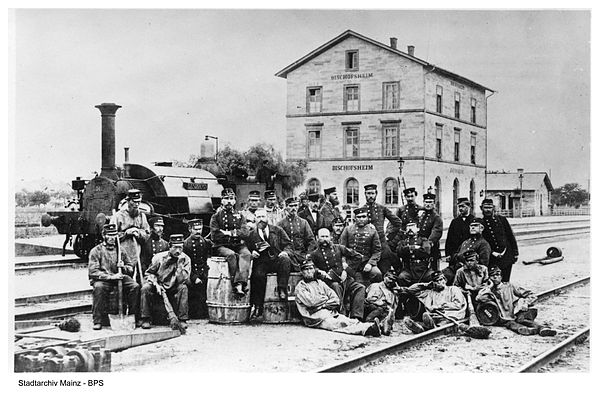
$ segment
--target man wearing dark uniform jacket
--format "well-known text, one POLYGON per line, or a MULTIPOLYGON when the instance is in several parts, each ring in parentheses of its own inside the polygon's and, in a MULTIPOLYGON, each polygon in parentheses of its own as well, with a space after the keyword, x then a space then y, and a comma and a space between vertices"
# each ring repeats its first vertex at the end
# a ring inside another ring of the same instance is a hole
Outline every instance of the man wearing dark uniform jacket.
POLYGON ((244 296, 248 290, 247 284, 250 270, 251 258, 250 252, 242 240, 249 235, 249 228, 243 215, 234 209, 236 198, 234 191, 230 187, 222 190, 222 207, 211 217, 210 226, 213 245, 213 254, 225 257, 228 263, 229 275, 234 289, 234 293, 238 296, 244 296))
POLYGON ((377 185, 373 184, 364 185, 366 203, 363 207, 367 209, 368 221, 375 226, 380 242, 382 251, 378 265, 380 271, 381 269, 382 274, 392 269, 399 264, 399 260, 390 249, 386 237, 384 229, 384 223, 386 218, 390 223, 392 228, 396 230, 400 229, 402 225, 401 220, 388 208, 380 204, 376 203, 377 193, 377 185))
POLYGON ((312 193, 308 195, 309 205, 308 210, 305 210, 298 213, 298 215, 306 220, 310 226, 313 233, 313 236, 317 234, 318 230, 324 226, 323 218, 319 211, 319 205, 320 195, 317 193, 312 193))
POLYGON ((377 231, 373 225, 368 222, 368 210, 364 207, 354 209, 355 223, 346 227, 342 233, 340 240, 340 245, 350 248, 362 255, 361 259, 356 259, 352 258, 349 262, 350 267, 355 271, 355 280, 366 287, 373 282, 378 282, 382 280, 382 273, 378 266, 381 255, 382 248, 377 231))
POLYGON ((136 323, 140 323, 139 316, 140 286, 132 279, 133 271, 133 267, 125 253, 118 251, 116 242, 117 234, 116 224, 108 224, 103 226, 103 242, 92 249, 89 254, 88 271, 90 283, 93 288, 93 303, 92 307, 93 327, 94 330, 101 330, 103 323, 103 319, 105 315, 108 295, 112 288, 117 288, 117 280, 122 280, 123 292, 124 299, 127 299, 129 314, 135 314, 136 323), (121 274, 119 274, 119 266, 121 269, 121 274))
POLYGON ((418 211, 424 209, 416 203, 417 192, 414 187, 410 187, 403 190, 403 193, 407 203, 399 208, 396 215, 401 221, 402 225, 402 229, 405 230, 407 223, 417 223, 418 211))
POLYGON ((285 216, 278 224, 286 233, 293 243, 290 252, 290 257, 294 265, 299 269, 300 264, 306 260, 306 255, 316 248, 316 241, 310 226, 306 220, 298 216, 297 212, 300 200, 296 197, 290 197, 285 200, 286 205, 285 216))
POLYGON ((400 286, 407 287, 415 283, 432 281, 431 277, 433 273, 431 255, 431 242, 425 237, 419 235, 416 223, 408 223, 405 238, 401 242, 398 248, 398 255, 402 261, 402 270, 398 276, 398 282, 400 286))
MULTIPOLYGON (((450 257, 450 265, 456 265, 452 261, 452 259, 459 249, 463 241, 467 240, 470 236, 470 225, 475 216, 471 212, 471 204, 468 198, 463 197, 457 199, 458 216, 451 221, 447 234, 445 246, 445 255, 450 257)), ((452 280, 447 282, 451 284, 452 280)), ((445 278, 449 278, 447 274, 445 278)))
POLYGON ((151 231, 149 236, 142 245, 140 256, 142 267, 142 272, 145 273, 145 272, 151 264, 152 258, 155 254, 169 250, 169 245, 163 238, 164 222, 162 217, 154 217, 149 220, 151 231))
POLYGON ((424 204, 424 208, 422 216, 420 216, 417 225, 419 230, 418 235, 427 239, 428 239, 431 245, 431 264, 433 270, 439 270, 439 264, 438 262, 441 256, 440 251, 439 244, 443 231, 443 222, 441 217, 435 212, 435 203, 436 195, 431 193, 427 193, 423 195, 424 204))
POLYGON ((188 294, 189 306, 189 314, 191 318, 208 318, 208 308, 206 303, 208 275, 209 267, 207 263, 207 258, 209 257, 211 246, 210 242, 202 237, 203 223, 202 219, 195 219, 188 221, 189 237, 184 241, 183 252, 190 257, 191 263, 190 282, 190 286, 188 294))
POLYGON ((254 213, 260 206, 260 192, 255 190, 248 193, 248 201, 247 208, 240 212, 245 217, 248 226, 252 229, 256 227, 255 221, 255 217, 254 213))
POLYGON ((323 228, 318 231, 318 239, 319 247, 310 253, 310 258, 316 267, 321 271, 322 279, 327 285, 335 291, 339 298, 340 302, 340 313, 347 315, 351 318, 362 319, 364 315, 365 285, 355 281, 355 272, 347 263, 347 257, 351 260, 362 260, 362 255, 341 245, 331 243, 331 239, 330 230, 323 228), (349 313, 346 313, 345 306, 346 302, 349 306, 349 313))
POLYGON ((517 261, 519 253, 515 236, 507 219, 503 216, 495 214, 495 208, 492 199, 484 199, 481 206, 484 228, 482 235, 485 240, 490 244, 492 250, 489 263, 489 267, 498 267, 502 273, 502 282, 509 282, 510 276, 513 264, 517 261))
MULTIPOLYGON (((251 231, 247 239, 247 245, 253 258, 253 265, 251 277, 251 291, 250 302, 253 306, 252 317, 258 317, 262 314, 265 296, 267 277, 267 273, 277 273, 277 286, 279 299, 283 300, 287 300, 288 296, 288 285, 289 279, 293 266, 290 256, 292 246, 291 241, 285 231, 280 227, 276 225, 270 225, 267 221, 267 214, 265 209, 257 209, 256 214, 257 228, 251 231)), ((293 270, 300 270, 298 266, 293 270)))
POLYGON ((482 237, 483 225, 483 221, 478 218, 474 218, 469 225, 470 237, 463 242, 457 252, 451 257, 449 266, 443 269, 444 274, 449 283, 453 283, 456 272, 465 263, 465 253, 472 250, 478 254, 479 263, 487 267, 488 267, 491 250, 489 243, 482 237))
POLYGON ((344 220, 340 217, 336 217, 332 222, 332 230, 333 228, 331 235, 332 242, 335 244, 340 244, 340 239, 344 229, 345 229, 346 224, 344 220))
POLYGON ((325 202, 321 208, 320 212, 323 218, 323 227, 327 228, 332 232, 332 222, 334 218, 340 216, 340 212, 337 206, 339 205, 339 201, 335 186, 330 188, 324 189, 325 198, 325 202))

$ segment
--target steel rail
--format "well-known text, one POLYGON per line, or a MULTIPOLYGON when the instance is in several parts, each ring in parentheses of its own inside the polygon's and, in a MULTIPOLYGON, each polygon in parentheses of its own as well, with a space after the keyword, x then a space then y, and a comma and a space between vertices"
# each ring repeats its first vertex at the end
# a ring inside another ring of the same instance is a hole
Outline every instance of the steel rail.
POLYGON ((590 331, 590 327, 585 327, 545 352, 539 355, 529 362, 519 368, 516 372, 520 373, 531 372, 535 372, 546 365, 554 361, 567 349, 579 341, 589 336, 590 331))
MULTIPOLYGON (((379 347, 371 351, 346 360, 323 367, 314 371, 318 373, 329 372, 349 372, 386 356, 397 353, 430 340, 444 335, 456 331, 456 326, 452 324, 448 324, 416 335, 406 340, 400 341, 387 346, 379 347)), ((566 290, 590 282, 590 277, 588 276, 562 285, 558 287, 544 291, 538 295, 538 300, 544 300, 556 295, 566 290)))
POLYGON ((15 298, 15 306, 22 306, 39 303, 47 302, 58 301, 66 299, 82 299, 90 297, 92 293, 92 288, 84 290, 72 291, 38 295, 34 296, 30 296, 15 298))
POLYGON ((68 316, 87 312, 91 312, 92 308, 92 304, 81 304, 77 305, 72 305, 68 307, 62 307, 42 310, 38 310, 34 311, 15 314, 15 321, 35 320, 48 318, 68 316))

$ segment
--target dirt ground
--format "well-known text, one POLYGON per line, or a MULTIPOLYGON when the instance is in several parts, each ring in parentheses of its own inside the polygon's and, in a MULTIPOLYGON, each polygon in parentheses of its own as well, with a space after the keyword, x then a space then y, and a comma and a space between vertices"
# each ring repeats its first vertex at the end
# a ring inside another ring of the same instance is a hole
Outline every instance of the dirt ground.
MULTIPOLYGON (((312 371, 335 362, 369 351, 379 346, 396 342, 412 335, 397 322, 392 336, 377 338, 347 335, 320 330, 310 329, 301 325, 224 325, 212 324, 205 320, 192 320, 187 335, 170 340, 126 350, 112 355, 112 372, 158 371, 243 372, 301 372, 312 371)), ((406 372, 448 370, 448 364, 456 372, 486 372, 511 371, 506 365, 507 360, 515 359, 515 363, 530 359, 537 351, 541 352, 582 325, 589 322, 589 298, 566 299, 566 304, 540 304, 540 320, 547 320, 560 330, 555 338, 542 338, 538 336, 521 337, 506 329, 494 328, 491 341, 467 341, 461 336, 451 336, 444 339, 428 342, 428 346, 411 354, 409 350, 401 355, 402 365, 394 364, 386 368, 379 366, 373 372, 406 372), (483 348, 481 342, 491 343, 483 348), (571 319, 560 322, 556 319, 571 319), (461 350, 455 349, 460 344, 461 350)), ((513 281, 540 292, 590 274, 589 235, 584 237, 550 244, 534 245, 522 248, 520 260, 529 260, 545 256, 546 249, 551 245, 561 248, 565 257, 564 261, 548 265, 524 265, 519 261, 513 268, 513 281)), ((582 370, 589 367, 589 351, 587 351, 587 365, 582 365, 582 370)), ((590 293, 577 289, 583 296, 590 293)))

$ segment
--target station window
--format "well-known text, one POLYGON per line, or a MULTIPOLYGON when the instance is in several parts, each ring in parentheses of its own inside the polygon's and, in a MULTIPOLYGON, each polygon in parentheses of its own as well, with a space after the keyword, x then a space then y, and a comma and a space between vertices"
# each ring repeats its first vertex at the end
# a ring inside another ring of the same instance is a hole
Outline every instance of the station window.
POLYGON ((471 145, 470 158, 471 164, 476 164, 476 136, 477 135, 473 134, 471 136, 471 145))
POLYGON ((436 112, 438 113, 442 113, 442 101, 443 89, 440 85, 436 86, 436 112))
POLYGON ((476 123, 476 100, 475 98, 471 98, 471 121, 472 123, 476 123))
POLYGON ((384 183, 385 197, 385 205, 393 205, 398 204, 398 183, 397 179, 392 178, 388 178, 384 183))
POLYGON ((442 143, 443 129, 443 125, 439 124, 436 124, 436 156, 437 160, 442 158, 442 143))
POLYGON ((345 52, 345 63, 346 71, 357 71, 359 68, 359 55, 358 50, 350 50, 345 52))
POLYGON ((352 111, 359 111, 359 85, 348 85, 344 87, 344 110, 349 112, 352 111))
POLYGON ((313 178, 309 180, 307 184, 307 190, 309 194, 314 193, 319 193, 321 189, 321 185, 319 180, 315 178, 313 178))
POLYGON ((321 130, 308 130, 308 146, 307 144, 308 151, 308 158, 321 158, 321 147, 322 149, 321 140, 321 130))
POLYGON ((359 185, 357 179, 351 178, 346 181, 345 187, 346 193, 345 195, 346 199, 346 204, 355 205, 359 205, 359 185))
POLYGON ((389 126, 383 125, 383 157, 393 157, 398 156, 398 141, 399 143, 398 134, 398 126, 394 125, 395 126, 389 126))
POLYGON ((392 110, 399 109, 399 92, 400 86, 399 82, 384 82, 383 85, 383 110, 392 110))
POLYGON ((320 113, 322 110, 322 87, 308 87, 307 90, 307 107, 308 113, 320 113))
POLYGON ((460 151, 460 129, 456 129, 455 127, 454 134, 455 137, 454 142, 454 161, 457 161, 457 163, 460 159, 459 155, 460 151))
POLYGON ((461 98, 460 93, 456 92, 455 93, 455 118, 459 119, 460 117, 460 104, 461 98))
POLYGON ((345 127, 344 132, 344 157, 359 157, 359 127, 345 127))

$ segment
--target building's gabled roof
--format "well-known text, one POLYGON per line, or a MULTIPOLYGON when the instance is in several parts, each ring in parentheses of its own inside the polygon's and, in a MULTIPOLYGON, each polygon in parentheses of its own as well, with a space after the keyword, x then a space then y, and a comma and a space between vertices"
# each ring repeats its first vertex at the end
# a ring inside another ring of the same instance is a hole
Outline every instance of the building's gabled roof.
MULTIPOLYGON (((487 191, 512 191, 520 189, 519 173, 493 172, 487 172, 487 191)), ((538 190, 543 183, 548 190, 553 190, 553 187, 547 173, 545 172, 523 172, 523 190, 533 191, 534 190, 538 190)))
POLYGON ((346 31, 329 41, 314 50, 281 70, 274 75, 278 77, 287 78, 287 74, 341 42, 349 37, 355 37, 376 46, 413 61, 431 69, 441 74, 444 74, 457 80, 476 87, 493 92, 493 90, 464 77, 429 63, 423 60, 377 41, 350 30, 346 30, 346 31))

